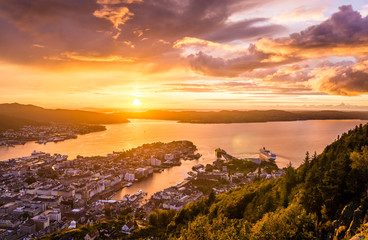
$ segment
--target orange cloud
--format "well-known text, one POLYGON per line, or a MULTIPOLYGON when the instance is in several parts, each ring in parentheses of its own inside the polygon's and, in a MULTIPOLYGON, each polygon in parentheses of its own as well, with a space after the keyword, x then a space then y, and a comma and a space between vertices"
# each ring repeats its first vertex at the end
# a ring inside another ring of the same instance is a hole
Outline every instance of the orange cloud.
POLYGON ((220 49, 228 51, 238 51, 240 50, 239 47, 234 46, 229 44, 223 44, 210 41, 192 37, 186 37, 184 38, 179 40, 174 43, 173 47, 176 48, 182 48, 194 46, 207 47, 215 49, 220 49))
POLYGON ((140 3, 144 1, 142 0, 97 0, 97 3, 100 4, 110 4, 112 5, 125 3, 129 4, 136 3, 140 3))
POLYGON ((312 77, 308 82, 313 89, 335 95, 350 96, 356 96, 364 94, 368 94, 368 60, 360 62, 353 65, 343 66, 327 66, 313 70, 309 75, 312 77))
POLYGON ((46 59, 55 60, 67 61, 68 60, 84 61, 89 62, 125 62, 130 63, 135 62, 135 60, 130 58, 126 58, 119 56, 114 55, 110 56, 100 56, 86 55, 82 55, 76 52, 63 52, 65 53, 61 53, 59 56, 49 57, 45 57, 46 59))
POLYGON ((118 7, 118 8, 105 5, 104 5, 102 9, 98 10, 97 10, 93 13, 96 17, 100 18, 104 18, 112 22, 115 28, 119 30, 119 26, 123 24, 133 16, 134 14, 130 12, 128 8, 126 7, 118 7))

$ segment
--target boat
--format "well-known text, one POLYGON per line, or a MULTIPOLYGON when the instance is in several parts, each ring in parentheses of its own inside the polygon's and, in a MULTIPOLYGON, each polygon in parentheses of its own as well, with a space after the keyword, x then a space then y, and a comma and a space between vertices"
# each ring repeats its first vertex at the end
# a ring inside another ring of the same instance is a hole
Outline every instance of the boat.
POLYGON ((126 187, 129 187, 133 185, 132 183, 128 183, 127 182, 126 187))
POLYGON ((188 175, 192 177, 194 177, 198 174, 196 172, 190 171, 186 173, 188 174, 188 175))
POLYGON ((276 154, 273 153, 269 150, 264 147, 260 149, 259 158, 271 161, 275 161, 277 157, 276 154))

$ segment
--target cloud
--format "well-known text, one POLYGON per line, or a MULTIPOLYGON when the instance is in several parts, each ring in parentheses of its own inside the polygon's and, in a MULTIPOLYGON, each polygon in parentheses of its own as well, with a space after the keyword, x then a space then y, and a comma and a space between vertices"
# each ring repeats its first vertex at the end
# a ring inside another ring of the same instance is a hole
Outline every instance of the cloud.
POLYGON ((100 18, 104 18, 112 22, 115 28, 119 30, 119 26, 122 25, 134 15, 129 11, 130 10, 126 7, 122 7, 116 8, 105 5, 104 5, 102 9, 98 10, 97 10, 93 13, 96 17, 100 18))
POLYGON ((202 74, 214 76, 236 77, 247 72, 251 72, 255 69, 264 68, 269 68, 285 64, 296 62, 301 60, 301 59, 290 57, 289 58, 285 57, 266 61, 264 60, 270 59, 271 55, 263 53, 264 52, 258 50, 254 45, 251 45, 245 52, 242 56, 235 58, 230 59, 226 59, 219 57, 214 57, 200 51, 199 53, 193 54, 188 57, 192 69, 202 74))
POLYGON ((187 57, 191 64, 192 69, 206 75, 232 77, 247 76, 251 77, 254 70, 253 76, 263 74, 261 81, 267 81, 271 83, 288 83, 308 82, 312 83, 313 89, 330 94, 343 95, 349 96, 363 94, 367 93, 368 79, 366 62, 362 60, 368 56, 368 17, 363 18, 359 12, 353 10, 351 6, 340 6, 338 12, 334 13, 330 18, 317 25, 312 26, 299 33, 295 33, 287 37, 273 39, 269 38, 264 38, 257 41, 242 53, 242 55, 229 59, 213 56, 200 51, 187 57), (319 66, 311 73, 309 68, 299 69, 294 67, 298 65, 289 66, 292 64, 305 61, 311 58, 322 59, 331 56, 352 56, 359 62, 352 67, 349 61, 325 64, 319 66), (269 73, 270 69, 279 68, 269 73))
POLYGON ((258 81, 251 84, 237 81, 223 81, 221 85, 209 86, 176 86, 177 91, 217 91, 235 92, 259 89, 274 92, 286 92, 288 87, 294 92, 312 92, 317 90, 325 93, 345 95, 357 95, 367 93, 365 80, 366 74, 365 63, 368 52, 368 17, 363 17, 350 6, 342 6, 331 17, 300 32, 276 39, 273 35, 285 32, 285 28, 272 22, 275 18, 286 19, 295 16, 316 20, 323 15, 323 9, 302 7, 294 9, 292 13, 277 16, 273 19, 255 17, 236 21, 230 17, 237 13, 251 10, 259 6, 263 6, 275 0, 174 0, 53 0, 51 5, 48 0, 0 0, 0 31, 7 34, 0 34, 0 60, 24 65, 33 64, 40 68, 62 64, 74 64, 75 69, 85 67, 107 69, 107 65, 117 71, 134 71, 138 74, 148 73, 154 74, 188 66, 195 72, 189 74, 252 80, 258 81), (355 62, 327 62, 316 67, 314 71, 304 65, 309 58, 318 62, 331 56, 352 56, 355 62), (251 40, 255 42, 248 45, 251 40))
POLYGON ((310 74, 311 78, 310 83, 313 88, 319 91, 325 92, 330 94, 348 96, 357 96, 363 94, 368 94, 368 60, 360 62, 353 65, 341 66, 326 66, 315 70, 310 74))
POLYGON ((339 12, 335 13, 328 19, 320 24, 312 26, 301 32, 292 34, 288 38, 268 39, 263 39, 257 42, 256 45, 259 49, 266 53, 279 54, 290 54, 304 56, 309 56, 313 55, 317 57, 323 55, 348 55, 353 54, 368 53, 368 48, 366 47, 368 40, 368 17, 363 18, 359 12, 353 10, 351 5, 339 7, 339 12), (301 50, 307 51, 305 52, 307 53, 297 52, 301 50))
POLYGON ((229 44, 223 44, 206 40, 192 37, 186 37, 184 38, 179 40, 174 43, 173 47, 176 48, 184 48, 189 46, 192 47, 197 47, 201 48, 206 47, 210 48, 223 50, 228 51, 238 51, 239 49, 229 44))
POLYGON ((262 77, 262 81, 265 81, 277 83, 297 83, 304 82, 308 81, 311 77, 308 74, 308 72, 306 68, 296 64, 292 65, 281 68, 277 68, 279 69, 275 72, 271 74, 262 77))
MULTIPOLYGON (((180 55, 183 49, 173 47, 177 41, 190 38, 210 41, 214 40, 222 42, 241 39, 250 39, 261 36, 263 32, 267 35, 280 31, 282 27, 267 23, 265 19, 251 19, 241 22, 228 22, 229 17, 237 11, 248 10, 269 2, 270 0, 257 1, 253 0, 230 0, 226 1, 218 0, 186 0, 178 1, 156 0, 54 0, 51 5, 48 0, 1 0, 0 5, 0 31, 7 32, 6 36, 0 36, 0 59, 7 61, 20 63, 36 64, 43 66, 55 56, 61 55, 66 52, 95 52, 101 55, 118 56, 123 59, 136 59, 148 65, 155 65, 156 70, 161 69, 161 65, 165 66, 163 70, 172 64, 181 63, 180 55), (44 46, 41 52, 35 45, 44 46), (261 21, 264 26, 254 26, 261 21)), ((64 60, 71 61, 72 57, 64 60)), ((80 62, 81 58, 75 60, 80 62)))
POLYGON ((111 5, 118 4, 126 3, 130 4, 135 3, 140 3, 144 1, 142 0, 97 0, 97 3, 100 4, 113 4, 111 5))
POLYGON ((108 20, 95 17, 93 13, 100 7, 95 0, 83 0, 79 1, 69 0, 54 0, 51 5, 48 0, 35 0, 31 1, 19 0, 4 0, 0 2, 0 31, 5 33, 0 35, 0 57, 2 60, 24 64, 35 64, 44 65, 46 61, 44 57, 69 51, 71 52, 83 49, 87 50, 102 52, 105 54, 112 54, 114 46, 111 37, 111 32, 113 27, 108 20), (43 47, 42 49, 35 47, 35 44, 43 47))
POLYGON ((263 37, 271 36, 276 33, 285 32, 286 28, 280 25, 274 24, 270 24, 262 26, 256 26, 256 24, 265 23, 269 20, 266 18, 256 18, 254 19, 249 19, 234 23, 229 23, 225 25, 221 28, 215 31, 204 36, 204 38, 208 39, 212 41, 221 42, 227 42, 235 40, 254 40, 263 37))
POLYGON ((172 83, 164 84, 162 89, 159 91, 164 92, 188 92, 186 93, 219 92, 229 94, 237 94, 235 95, 244 94, 262 94, 268 97, 270 94, 289 95, 326 95, 326 93, 322 93, 317 91, 313 91, 311 87, 296 83, 287 85, 278 83, 277 85, 272 82, 265 81, 259 82, 254 81, 250 80, 238 79, 237 80, 227 81, 220 80, 216 81, 197 83, 194 82, 190 83, 172 83))
POLYGON ((61 61, 68 61, 72 60, 90 62, 124 62, 131 63, 135 62, 135 60, 130 58, 124 58, 120 56, 108 55, 110 56, 100 56, 92 54, 87 55, 83 55, 76 52, 64 52, 57 56, 50 57, 46 58, 50 60, 61 61))

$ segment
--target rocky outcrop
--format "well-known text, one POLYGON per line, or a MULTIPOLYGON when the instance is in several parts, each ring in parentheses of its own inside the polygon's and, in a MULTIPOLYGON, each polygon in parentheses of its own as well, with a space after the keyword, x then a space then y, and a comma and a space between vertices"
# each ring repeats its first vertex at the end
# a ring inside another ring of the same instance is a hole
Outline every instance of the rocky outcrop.
POLYGON ((366 209, 365 205, 365 200, 363 204, 356 203, 352 203, 348 205, 346 205, 341 214, 338 220, 337 220, 333 223, 334 233, 334 239, 342 239, 347 236, 352 236, 356 237, 357 240, 359 236, 354 236, 355 233, 362 223, 365 215, 366 209))

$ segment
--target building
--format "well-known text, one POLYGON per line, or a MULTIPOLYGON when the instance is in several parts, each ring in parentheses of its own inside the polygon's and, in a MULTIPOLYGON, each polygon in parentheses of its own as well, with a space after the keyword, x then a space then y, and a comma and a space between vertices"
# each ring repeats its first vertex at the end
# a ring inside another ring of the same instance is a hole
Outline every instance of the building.
POLYGON ((135 174, 133 173, 126 173, 124 179, 124 180, 129 181, 134 181, 135 179, 135 174))
POLYGON ((19 204, 15 202, 11 202, 9 203, 8 203, 0 207, 0 215, 6 215, 10 213, 14 210, 15 210, 18 205, 19 204))
POLYGON ((165 154, 164 159, 167 161, 171 161, 175 159, 175 155, 171 153, 169 154, 165 154))
POLYGON ((36 227, 36 231, 37 231, 47 228, 49 225, 50 227, 50 219, 48 215, 41 214, 41 215, 36 216, 31 219, 34 221, 36 227))
POLYGON ((61 214, 60 210, 55 209, 51 211, 49 211, 46 213, 49 218, 51 221, 55 221, 60 222, 61 220, 61 214))
POLYGON ((159 160, 155 158, 151 158, 151 166, 161 166, 162 162, 159 160))
POLYGON ((76 221, 74 220, 72 220, 68 228, 68 229, 72 229, 76 228, 76 221))
POLYGON ((93 240, 99 237, 99 231, 96 229, 86 234, 86 237, 85 235, 84 240, 93 240))
POLYGON ((122 228, 122 232, 127 234, 131 234, 130 233, 134 228, 134 223, 130 221, 128 221, 122 228))
POLYGON ((34 221, 32 220, 28 220, 27 222, 21 225, 20 230, 21 233, 30 234, 32 234, 36 232, 36 226, 34 221))

